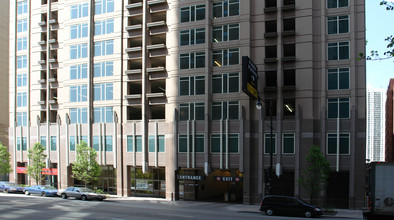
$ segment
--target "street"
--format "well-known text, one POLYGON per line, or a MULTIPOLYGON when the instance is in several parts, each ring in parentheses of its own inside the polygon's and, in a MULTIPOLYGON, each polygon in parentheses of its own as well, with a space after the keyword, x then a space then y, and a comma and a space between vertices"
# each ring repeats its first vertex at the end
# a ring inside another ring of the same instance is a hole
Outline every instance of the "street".
MULTIPOLYGON (((53 219, 57 220, 70 219, 87 219, 91 220, 108 219, 118 220, 127 219, 140 219, 144 220, 163 219, 216 219, 276 219, 280 220, 291 219, 305 219, 303 218, 277 216, 271 217, 267 216, 259 211, 257 206, 247 206, 236 204, 205 202, 179 201, 174 202, 158 199, 136 199, 110 198, 102 202, 96 201, 84 201, 72 199, 65 199, 48 197, 28 196, 21 194, 8 194, 0 193, 0 219, 25 219, 34 220, 53 219)), ((361 219, 356 218, 329 216, 324 216, 317 219, 361 219)))

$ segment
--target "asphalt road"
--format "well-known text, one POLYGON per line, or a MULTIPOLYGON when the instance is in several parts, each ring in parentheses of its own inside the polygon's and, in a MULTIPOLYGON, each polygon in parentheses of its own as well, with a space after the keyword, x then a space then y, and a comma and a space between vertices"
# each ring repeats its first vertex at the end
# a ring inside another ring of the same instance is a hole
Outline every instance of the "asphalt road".
MULTIPOLYGON (((76 219, 97 220, 107 219, 112 220, 121 220, 132 219, 151 220, 196 219, 200 220, 211 219, 219 220, 224 219, 228 220, 243 219, 302 219, 304 218, 276 216, 269 217, 252 208, 243 210, 239 209, 240 205, 229 204, 225 203, 201 202, 176 201, 174 202, 162 200, 139 200, 109 199, 102 202, 96 201, 84 201, 72 199, 66 199, 46 197, 6 194, 0 193, 0 219, 15 219, 42 220, 46 219, 63 220, 72 220, 76 219)), ((318 219, 342 219, 329 216, 325 216, 318 219)))

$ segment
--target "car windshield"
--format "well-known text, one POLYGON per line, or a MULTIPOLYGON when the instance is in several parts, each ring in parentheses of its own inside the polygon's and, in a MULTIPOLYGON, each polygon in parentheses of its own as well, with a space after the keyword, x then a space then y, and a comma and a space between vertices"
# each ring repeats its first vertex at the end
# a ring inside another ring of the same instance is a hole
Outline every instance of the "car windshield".
POLYGON ((19 187, 19 185, 14 183, 7 183, 4 185, 11 186, 19 187))
POLYGON ((82 192, 87 192, 94 193, 94 191, 90 189, 86 188, 83 188, 79 190, 82 192))
POLYGON ((56 188, 52 186, 42 186, 42 189, 55 190, 56 190, 56 188))

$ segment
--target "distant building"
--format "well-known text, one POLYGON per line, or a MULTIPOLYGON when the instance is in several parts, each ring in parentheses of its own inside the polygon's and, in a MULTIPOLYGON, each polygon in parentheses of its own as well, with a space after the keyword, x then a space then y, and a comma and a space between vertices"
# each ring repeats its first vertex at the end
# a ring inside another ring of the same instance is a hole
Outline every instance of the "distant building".
POLYGON ((368 88, 367 95, 367 138, 366 159, 370 161, 384 161, 385 159, 384 148, 385 150, 385 113, 386 93, 386 89, 378 89, 368 88))
POLYGON ((394 151, 393 138, 394 134, 393 127, 394 105, 393 107, 394 91, 394 78, 391 78, 389 84, 387 91, 386 108, 386 114, 385 145, 385 160, 390 162, 394 161, 394 151))

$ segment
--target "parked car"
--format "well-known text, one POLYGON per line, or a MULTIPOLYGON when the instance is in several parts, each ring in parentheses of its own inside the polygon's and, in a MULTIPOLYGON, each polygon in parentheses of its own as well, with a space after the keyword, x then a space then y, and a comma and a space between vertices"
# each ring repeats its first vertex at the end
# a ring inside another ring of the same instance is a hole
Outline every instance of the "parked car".
POLYGON ((10 193, 23 193, 24 188, 21 186, 15 183, 9 182, 0 182, 0 190, 1 192, 10 193))
POLYGON ((58 191, 55 187, 51 186, 43 185, 36 185, 29 187, 25 187, 24 189, 24 193, 27 195, 33 194, 37 194, 43 196, 57 196, 57 191, 58 191))
POLYGON ((278 215, 301 216, 307 217, 308 218, 321 216, 323 213, 321 209, 317 207, 310 205, 298 198, 285 196, 269 195, 262 198, 261 204, 260 211, 265 212, 267 216, 278 215))
POLYGON ((105 195, 98 194, 96 193, 92 190, 87 188, 73 187, 67 187, 62 193, 61 191, 61 195, 62 199, 66 199, 69 197, 73 197, 77 199, 88 200, 97 200, 101 201, 107 198, 106 197, 105 195))

